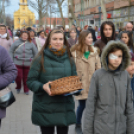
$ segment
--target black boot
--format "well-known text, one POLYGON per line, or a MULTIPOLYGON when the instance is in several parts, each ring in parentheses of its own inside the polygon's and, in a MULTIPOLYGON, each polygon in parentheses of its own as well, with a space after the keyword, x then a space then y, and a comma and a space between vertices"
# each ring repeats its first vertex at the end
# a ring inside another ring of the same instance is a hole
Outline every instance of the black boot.
POLYGON ((76 125, 75 128, 75 133, 78 134, 82 134, 82 130, 81 125, 76 125))

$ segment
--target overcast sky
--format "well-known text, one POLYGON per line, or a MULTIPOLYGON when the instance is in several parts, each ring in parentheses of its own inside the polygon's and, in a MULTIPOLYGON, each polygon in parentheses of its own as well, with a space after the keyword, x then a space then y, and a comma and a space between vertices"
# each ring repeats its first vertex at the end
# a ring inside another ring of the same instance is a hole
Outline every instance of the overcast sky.
MULTIPOLYGON (((19 1, 21 0, 11 0, 11 2, 10 6, 6 7, 6 11, 5 9, 6 14, 9 14, 13 17, 14 12, 18 10, 19 8, 19 1)), ((64 5, 67 3, 64 3, 63 5, 64 9, 63 7, 64 11, 63 9, 64 16, 66 16, 66 18, 68 14, 67 9, 67 5, 64 5)), ((35 13, 36 19, 38 19, 38 15, 36 11, 37 10, 35 10, 31 7, 29 5, 29 9, 33 12, 35 13)), ((60 17, 60 15, 61 14, 57 13, 57 17, 60 17)), ((55 16, 55 14, 51 14, 53 15, 54 18, 55 16)))

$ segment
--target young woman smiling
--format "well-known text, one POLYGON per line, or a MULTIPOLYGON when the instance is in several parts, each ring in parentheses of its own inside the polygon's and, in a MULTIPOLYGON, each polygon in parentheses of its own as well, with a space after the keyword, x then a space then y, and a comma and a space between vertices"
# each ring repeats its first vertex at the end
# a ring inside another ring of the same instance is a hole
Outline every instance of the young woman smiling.
POLYGON ((90 83, 91 78, 93 74, 97 69, 101 68, 100 60, 98 51, 97 50, 92 44, 93 44, 93 38, 92 33, 88 30, 86 30, 81 32, 78 40, 78 44, 77 44, 71 48, 71 51, 73 56, 76 63, 77 73, 80 78, 81 78, 82 84, 82 88, 84 89, 81 93, 80 95, 76 96, 76 100, 77 99, 79 103, 76 114, 77 119, 76 126, 76 134, 80 134, 82 133, 82 129, 81 126, 82 126, 81 122, 83 111, 84 111, 86 102, 88 95, 90 83))
POLYGON ((94 45, 94 46, 99 48, 100 52, 100 56, 101 54, 103 49, 107 44, 110 40, 115 40, 115 27, 113 23, 114 22, 108 21, 104 21, 101 26, 101 30, 100 31, 101 35, 101 39, 96 41, 94 45))
POLYGON ((31 66, 28 77, 27 82, 27 84, 30 90, 33 91, 34 95, 33 101, 32 116, 32 120, 33 124, 40 126, 42 134, 54 134, 54 128, 56 125, 57 129, 57 134, 68 134, 68 127, 70 124, 74 124, 76 121, 75 113, 74 108, 74 101, 72 96, 66 96, 66 97, 61 95, 59 96, 51 96, 51 93, 49 85, 52 81, 60 78, 65 77, 76 75, 76 70, 74 62, 70 59, 71 55, 68 44, 63 31, 57 29, 53 29, 49 34, 47 39, 46 40, 45 44, 41 50, 38 55, 34 60, 31 66))

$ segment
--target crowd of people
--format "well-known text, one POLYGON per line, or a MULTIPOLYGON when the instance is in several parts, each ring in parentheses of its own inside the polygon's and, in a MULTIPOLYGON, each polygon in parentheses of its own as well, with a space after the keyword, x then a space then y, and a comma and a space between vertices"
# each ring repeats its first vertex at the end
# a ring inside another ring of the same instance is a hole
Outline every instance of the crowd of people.
MULTIPOLYGON (((34 28, 29 27, 25 29, 18 30, 14 37, 9 27, 2 24, 0 26, 0 90, 6 87, 15 80, 17 94, 19 94, 23 86, 25 95, 29 95, 29 90, 33 91, 32 119, 32 123, 39 126, 42 134, 54 134, 56 126, 57 130, 57 134, 68 134, 69 127, 71 124, 75 124, 75 130, 76 134, 134 134, 134 101, 133 97, 134 89, 134 34, 132 23, 128 22, 124 30, 116 31, 113 22, 109 21, 106 21, 101 24, 100 31, 97 26, 93 27, 87 25, 82 29, 80 26, 76 27, 73 23, 71 29, 66 29, 62 26, 59 26, 53 29, 41 27, 38 32, 34 30, 34 28), (76 94, 67 96, 60 95, 52 96, 50 88, 50 83, 55 80, 61 78, 76 75, 80 77, 82 84, 82 91, 76 94), (75 103, 74 99, 78 101, 78 106, 75 112, 75 103), (83 115, 85 109, 85 115, 83 115)), ((6 115, 6 109, 0 108, 0 122, 6 115)))

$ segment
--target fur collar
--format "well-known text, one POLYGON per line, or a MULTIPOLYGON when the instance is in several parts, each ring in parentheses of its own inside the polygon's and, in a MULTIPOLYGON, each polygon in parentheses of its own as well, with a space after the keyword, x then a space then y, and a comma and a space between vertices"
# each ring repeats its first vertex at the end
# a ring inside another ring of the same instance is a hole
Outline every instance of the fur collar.
POLYGON ((114 48, 116 46, 118 46, 123 52, 123 59, 120 69, 120 71, 126 70, 125 69, 129 66, 130 62, 130 56, 131 58, 128 47, 126 46, 128 45, 126 45, 120 41, 112 41, 108 42, 108 44, 104 47, 101 57, 101 61, 102 65, 105 70, 108 70, 107 60, 107 56, 108 56, 110 50, 114 48))

